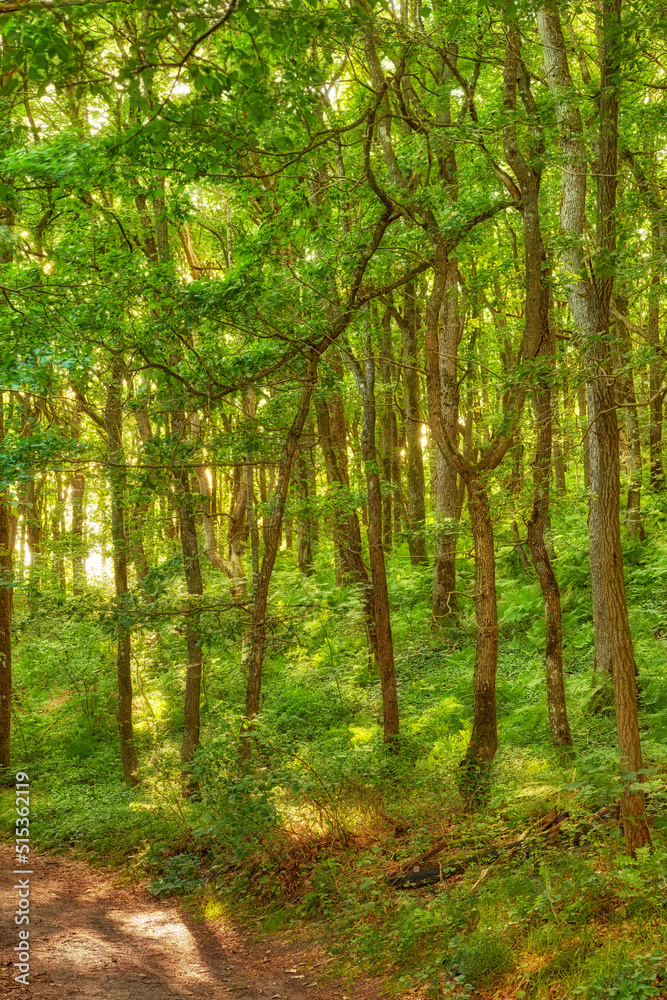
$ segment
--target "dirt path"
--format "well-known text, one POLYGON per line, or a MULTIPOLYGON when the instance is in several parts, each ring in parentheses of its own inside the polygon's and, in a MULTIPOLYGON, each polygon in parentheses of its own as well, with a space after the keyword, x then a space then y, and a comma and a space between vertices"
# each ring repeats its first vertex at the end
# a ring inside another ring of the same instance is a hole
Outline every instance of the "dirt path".
POLYGON ((322 949, 312 942, 300 948, 277 935, 254 941, 247 938, 227 920, 197 921, 183 907, 171 901, 157 901, 141 886, 116 886, 114 872, 95 869, 83 862, 54 856, 31 854, 30 899, 30 988, 14 982, 19 927, 13 922, 19 899, 13 849, 0 843, 0 997, 15 1000, 31 998, 84 998, 88 1000, 163 1000, 191 997, 209 1000, 234 997, 257 1000, 380 1000, 380 983, 367 981, 348 988, 341 982, 320 982, 330 960, 322 949))

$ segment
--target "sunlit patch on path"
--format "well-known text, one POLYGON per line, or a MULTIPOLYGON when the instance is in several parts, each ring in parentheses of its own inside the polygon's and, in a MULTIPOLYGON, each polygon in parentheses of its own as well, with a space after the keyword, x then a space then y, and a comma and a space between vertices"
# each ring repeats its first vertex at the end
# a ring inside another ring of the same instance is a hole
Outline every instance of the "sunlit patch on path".
POLYGON ((13 851, 4 843, 0 847, 2 874, 0 894, 0 941, 1 955, 0 996, 20 1000, 31 998, 81 998, 87 1000, 163 1000, 190 997, 210 1000, 237 996, 249 1000, 306 1000, 374 1000, 380 996, 379 984, 365 983, 353 992, 341 983, 315 984, 315 978, 326 957, 320 947, 312 944, 300 950, 276 937, 248 941, 229 921, 217 921, 213 924, 197 919, 172 902, 155 900, 140 886, 117 886, 112 872, 98 870, 80 861, 35 854, 33 864, 30 935, 31 949, 30 989, 14 982, 13 951, 18 932, 13 920, 14 901, 13 851))

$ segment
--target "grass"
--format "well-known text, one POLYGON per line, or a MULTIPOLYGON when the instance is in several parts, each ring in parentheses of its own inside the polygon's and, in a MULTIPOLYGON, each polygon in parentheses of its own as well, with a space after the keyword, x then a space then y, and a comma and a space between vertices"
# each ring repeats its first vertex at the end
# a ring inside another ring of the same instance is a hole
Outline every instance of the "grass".
MULTIPOLYGON (((578 512, 563 504, 554 523, 557 571, 562 588, 567 698, 576 750, 561 756, 550 746, 543 666, 544 627, 538 586, 508 556, 499 558, 498 584, 501 643, 497 688, 500 744, 491 793, 483 811, 465 815, 453 781, 471 724, 474 623, 469 605, 455 627, 432 634, 429 622, 429 571, 412 568, 401 549, 389 561, 390 588, 402 724, 401 751, 389 754, 382 743, 380 681, 367 659, 357 594, 334 585, 323 554, 316 579, 300 577, 291 554, 283 553, 276 571, 271 629, 253 768, 239 768, 236 746, 245 682, 238 663, 242 622, 232 615, 204 618, 206 667, 201 751, 196 765, 201 795, 188 802, 179 797, 179 732, 182 727, 183 639, 168 619, 139 623, 134 636, 136 742, 143 776, 139 790, 126 790, 121 782, 115 722, 113 623, 101 612, 110 596, 100 590, 78 600, 16 592, 14 763, 32 776, 32 841, 45 849, 74 849, 149 874, 155 894, 186 893, 203 912, 244 912, 265 933, 308 925, 318 933, 345 973, 363 970, 388 977, 386 988, 400 994, 413 988, 430 997, 643 997, 667 995, 664 973, 667 893, 667 685, 664 668, 667 631, 667 596, 659 582, 667 573, 667 550, 656 533, 648 546, 626 545, 628 592, 641 687, 641 721, 654 823, 654 850, 627 862, 615 828, 591 817, 618 794, 614 717, 594 678, 584 526, 578 512), (387 887, 387 874, 446 837, 441 863, 465 855, 471 862, 464 874, 437 886, 401 892, 387 887), (481 855, 488 845, 511 840, 555 805, 570 814, 558 841, 550 845, 536 841, 489 864, 481 855)), ((13 819, 11 790, 0 794, 0 824, 9 832, 13 819)), ((460 568, 460 590, 471 589, 472 566, 463 558, 460 568)), ((170 576, 158 601, 173 601, 181 584, 170 576)), ((210 590, 224 594, 225 582, 212 577, 210 590)))

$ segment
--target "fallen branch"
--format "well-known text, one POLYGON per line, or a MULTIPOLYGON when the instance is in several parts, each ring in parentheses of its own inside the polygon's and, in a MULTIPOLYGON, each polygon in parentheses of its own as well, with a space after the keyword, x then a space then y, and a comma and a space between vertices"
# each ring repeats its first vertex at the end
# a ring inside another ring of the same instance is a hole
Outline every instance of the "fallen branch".
MULTIPOLYGON (((495 860, 506 852, 511 852, 524 845, 532 832, 536 832, 545 839, 557 833, 568 818, 568 813, 559 813, 557 809, 553 809, 526 829, 517 840, 490 848, 480 853, 473 854, 451 864, 440 864, 426 868, 415 867, 439 854, 448 844, 447 840, 440 841, 424 854, 404 867, 401 873, 388 879, 388 884, 396 888, 412 888, 447 880, 465 872, 469 866, 482 860, 495 860)), ((491 869, 489 865, 477 881, 476 886, 487 876, 491 869)))

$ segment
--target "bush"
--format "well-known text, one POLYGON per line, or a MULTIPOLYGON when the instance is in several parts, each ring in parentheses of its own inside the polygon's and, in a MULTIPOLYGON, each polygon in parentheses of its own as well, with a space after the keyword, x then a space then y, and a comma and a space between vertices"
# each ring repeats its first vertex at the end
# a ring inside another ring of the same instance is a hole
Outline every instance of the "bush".
MULTIPOLYGON (((220 845, 239 862, 246 860, 277 821, 277 812, 272 796, 277 779, 265 768, 252 761, 244 761, 239 754, 238 729, 226 723, 219 724, 220 730, 208 743, 206 747, 199 747, 195 753, 191 769, 193 777, 198 784, 201 796, 199 815, 193 829, 193 835, 213 845, 220 845)), ((262 743, 258 733, 257 742, 262 743)))
POLYGON ((465 938, 458 935, 449 943, 453 953, 451 957, 445 960, 445 967, 454 974, 455 979, 460 979, 476 987, 487 985, 494 979, 509 971, 514 964, 512 950, 504 937, 484 929, 465 938))
POLYGON ((610 975, 602 975, 592 980, 590 984, 573 990, 574 995, 584 995, 591 1000, 605 1000, 612 998, 619 1000, 645 1000, 645 998, 657 997, 663 993, 662 988, 667 980, 665 972, 665 961, 667 957, 664 953, 656 952, 652 954, 639 955, 635 959, 624 962, 616 972, 610 975))

